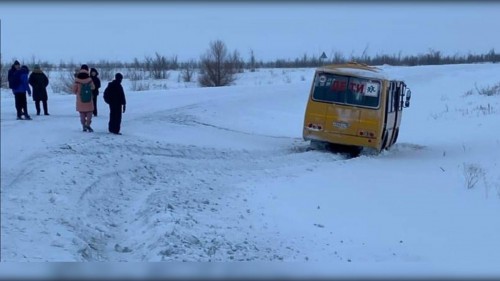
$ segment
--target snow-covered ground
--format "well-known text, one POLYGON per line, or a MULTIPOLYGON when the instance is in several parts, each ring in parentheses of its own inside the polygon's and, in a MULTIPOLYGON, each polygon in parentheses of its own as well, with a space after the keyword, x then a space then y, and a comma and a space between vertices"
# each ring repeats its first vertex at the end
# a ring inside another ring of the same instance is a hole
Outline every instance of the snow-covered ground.
POLYGON ((277 266, 287 261, 302 265, 313 264, 331 274, 445 274, 480 274, 500 276, 500 130, 500 96, 464 95, 468 90, 500 83, 500 64, 471 65, 400 67, 383 66, 390 75, 404 79, 412 91, 411 107, 405 110, 398 142, 393 148, 378 155, 367 153, 351 160, 327 151, 307 150, 309 144, 302 140, 303 117, 314 69, 261 69, 256 72, 239 74, 234 86, 215 88, 199 88, 193 83, 176 82, 178 74, 173 73, 162 89, 138 92, 130 91, 130 81, 124 80, 128 104, 122 123, 122 137, 107 133, 108 110, 99 94, 99 116, 93 119, 94 133, 82 133, 73 96, 49 92, 49 116, 35 116, 33 101, 28 101, 32 121, 16 121, 13 95, 4 88, 1 93, 1 262, 45 261, 175 261, 270 262, 277 266))

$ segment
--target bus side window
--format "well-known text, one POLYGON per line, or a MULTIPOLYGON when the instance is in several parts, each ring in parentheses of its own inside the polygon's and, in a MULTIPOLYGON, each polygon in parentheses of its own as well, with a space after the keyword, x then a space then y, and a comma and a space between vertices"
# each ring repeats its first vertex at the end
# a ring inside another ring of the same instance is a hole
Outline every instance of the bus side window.
POLYGON ((400 95, 401 89, 400 85, 396 85, 396 83, 394 83, 394 110, 401 111, 402 109, 400 101, 401 99, 400 95))
POLYGON ((397 90, 395 82, 391 82, 390 85, 390 101, 389 99, 390 104, 390 108, 389 112, 395 112, 397 109, 397 97, 396 90, 397 90))
POLYGON ((402 111, 404 107, 404 89, 403 85, 400 84, 400 87, 398 87, 398 94, 400 102, 399 103, 399 111, 402 111))
POLYGON ((387 89, 387 100, 388 98, 387 105, 388 105, 387 112, 391 113, 393 111, 393 107, 392 90, 392 83, 390 83, 388 88, 387 89))

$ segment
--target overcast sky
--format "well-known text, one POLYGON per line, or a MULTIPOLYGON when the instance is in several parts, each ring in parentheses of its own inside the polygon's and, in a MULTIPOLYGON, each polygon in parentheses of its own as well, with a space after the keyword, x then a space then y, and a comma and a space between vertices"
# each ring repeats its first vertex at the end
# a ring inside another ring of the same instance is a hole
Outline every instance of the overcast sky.
POLYGON ((13 59, 28 60, 33 57, 54 62, 74 60, 75 64, 99 59, 131 61, 136 57, 142 59, 157 52, 168 57, 177 55, 179 60, 198 59, 207 49, 210 42, 219 39, 226 43, 229 50, 237 49, 246 61, 252 48, 258 60, 293 59, 304 54, 319 56, 324 51, 329 58, 334 52, 341 52, 347 57, 352 54, 361 55, 366 48, 369 55, 401 53, 407 55, 424 53, 432 49, 447 54, 485 53, 493 48, 500 53, 500 2, 416 2, 399 3, 393 2, 323 2, 275 2, 271 3, 201 2, 118 2, 91 2, 83 4, 73 4, 69 2, 0 2, 2 60, 8 61, 13 59))

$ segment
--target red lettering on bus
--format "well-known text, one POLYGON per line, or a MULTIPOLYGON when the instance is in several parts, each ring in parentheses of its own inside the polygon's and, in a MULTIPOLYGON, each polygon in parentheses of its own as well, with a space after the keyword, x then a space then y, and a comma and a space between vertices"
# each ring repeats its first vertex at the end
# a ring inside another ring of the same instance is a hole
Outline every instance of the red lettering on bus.
POLYGON ((360 93, 364 93, 364 84, 357 84, 357 88, 356 91, 360 93))
POLYGON ((331 88, 334 91, 343 91, 347 88, 347 84, 346 81, 341 81, 335 80, 331 88))
POLYGON ((364 91, 364 84, 352 83, 350 83, 349 88, 352 92, 363 93, 364 91))

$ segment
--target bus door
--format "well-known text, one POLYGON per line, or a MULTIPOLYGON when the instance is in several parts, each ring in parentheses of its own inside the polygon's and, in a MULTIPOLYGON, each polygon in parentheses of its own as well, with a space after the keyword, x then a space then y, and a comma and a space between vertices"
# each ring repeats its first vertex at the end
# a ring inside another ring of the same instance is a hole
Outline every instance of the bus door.
POLYGON ((402 103, 402 96, 403 86, 401 82, 397 82, 396 84, 395 82, 394 101, 395 116, 394 120, 393 129, 392 135, 389 142, 388 143, 392 145, 396 140, 397 137, 399 133, 399 127, 401 119, 402 103))
POLYGON ((386 114, 384 129, 383 134, 383 138, 382 149, 388 147, 392 140, 393 133, 397 123, 397 104, 396 100, 397 92, 397 86, 395 81, 390 81, 387 91, 386 109, 385 116, 386 114))

